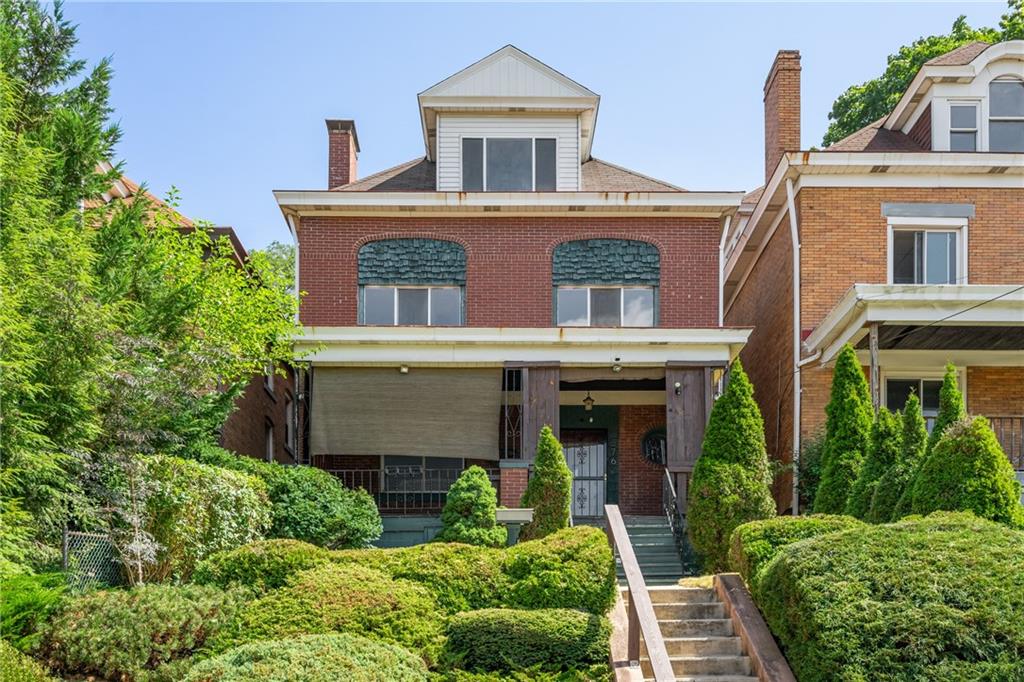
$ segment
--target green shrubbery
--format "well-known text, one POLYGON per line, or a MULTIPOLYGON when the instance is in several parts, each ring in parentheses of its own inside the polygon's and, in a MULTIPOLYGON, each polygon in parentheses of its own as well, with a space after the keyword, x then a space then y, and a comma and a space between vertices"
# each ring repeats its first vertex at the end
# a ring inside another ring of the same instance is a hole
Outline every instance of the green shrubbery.
POLYGON ((298 540, 276 539, 255 542, 236 549, 215 554, 198 564, 192 580, 198 584, 216 585, 226 587, 231 585, 244 586, 261 593, 284 586, 291 577, 300 571, 311 569, 329 562, 330 554, 327 550, 298 540))
POLYGON ((772 476, 767 457, 762 416, 753 397, 753 388, 738 359, 731 368, 727 387, 724 394, 714 403, 703 443, 702 452, 695 466, 688 496, 687 528, 693 546, 702 557, 708 572, 723 570, 726 565, 730 535, 737 526, 752 520, 773 517, 777 511, 770 489, 772 476))
POLYGON ((899 416, 882 407, 877 413, 871 429, 869 449, 846 503, 845 514, 863 520, 867 515, 880 478, 892 467, 901 456, 902 450, 902 434, 899 416))
POLYGON ((0 639, 0 679, 4 682, 55 682, 55 678, 51 677, 45 669, 36 661, 16 649, 5 639, 0 639))
POLYGON ((799 495, 800 513, 808 513, 812 510, 815 497, 820 481, 825 438, 824 431, 819 429, 811 435, 801 440, 801 449, 798 473, 799 495))
POLYGON ((198 561, 216 552, 235 548, 261 538, 270 524, 270 508, 265 484, 257 478, 234 471, 174 457, 158 456, 146 459, 146 473, 154 487, 146 500, 146 528, 159 545, 154 563, 145 569, 146 579, 159 581, 169 578, 188 579, 198 561))
POLYGON ((505 545, 507 540, 507 528, 496 523, 497 494, 485 470, 478 466, 471 466, 463 472, 448 491, 441 517, 443 527, 436 537, 437 541, 454 542, 492 547, 500 547, 505 545))
POLYGON ((798 678, 803 682, 842 680, 1024 680, 1024 573, 1020 569, 1024 551, 1024 533, 965 514, 937 513, 925 518, 910 519, 894 524, 865 526, 796 543, 782 550, 763 572, 754 586, 755 598, 798 678))
POLYGON ((761 571, 783 548, 793 543, 809 538, 863 526, 862 522, 849 516, 827 515, 813 515, 811 516, 784 516, 747 523, 737 527, 731 536, 729 558, 729 569, 741 574, 745 581, 751 585, 757 580, 761 571))
POLYGON ((868 450, 869 437, 872 421, 872 407, 867 383, 859 361, 853 348, 848 343, 838 355, 833 372, 830 400, 826 407, 826 435, 822 466, 822 476, 815 497, 813 512, 821 514, 843 514, 848 496, 857 478, 863 460, 868 450))
POLYGON ((895 520, 894 515, 898 502, 911 481, 924 454, 925 444, 928 436, 919 401, 915 394, 911 394, 906 402, 902 416, 901 431, 901 451, 895 461, 882 476, 875 487, 870 507, 865 520, 874 523, 883 523, 895 520))
POLYGON ((136 680, 161 666, 192 655, 236 615, 247 595, 245 591, 196 586, 147 585, 126 590, 99 591, 68 600, 45 631, 42 650, 54 669, 76 675, 97 675, 105 679, 136 680))
POLYGON ((406 580, 395 580, 379 571, 359 566, 327 565, 297 574, 287 585, 247 604, 229 626, 222 630, 210 645, 214 651, 223 651, 234 646, 258 640, 286 639, 305 634, 353 633, 402 646, 421 655, 428 663, 436 660, 443 638, 444 616, 428 588, 406 580))
POLYGON ((566 463, 562 445, 555 437, 550 426, 544 425, 539 434, 533 470, 520 503, 523 508, 534 508, 533 520, 522 527, 519 537, 520 541, 537 539, 567 527, 569 523, 571 500, 572 474, 566 463))
POLYGON ((912 484, 910 495, 912 512, 925 515, 935 511, 969 511, 985 519, 1024 528, 1024 508, 1020 503, 1021 492, 1012 467, 985 418, 977 417, 972 421, 966 420, 950 424, 942 437, 921 466, 912 484))
POLYGON ((269 531, 270 537, 295 539, 330 548, 355 548, 367 546, 382 535, 382 525, 378 510, 372 497, 362 489, 353 490, 345 488, 334 476, 318 468, 303 466, 287 466, 235 455, 220 448, 208 447, 196 455, 203 461, 244 472, 265 481, 272 504, 272 525, 269 531))
POLYGON ((509 609, 486 609, 457 614, 449 624, 445 655, 448 663, 467 670, 512 671, 533 668, 550 671, 558 671, 583 667, 608 660, 611 625, 605 617, 568 609, 541 609, 529 611, 509 609))
POLYGON ((0 632, 5 640, 21 651, 31 651, 39 642, 42 630, 49 618, 60 606, 65 590, 65 575, 58 573, 48 574, 22 574, 0 581, 0 632))
POLYGON ((254 642, 233 649, 195 665, 186 677, 184 682, 250 682, 257 679, 263 682, 334 682, 340 680, 355 682, 427 682, 429 676, 426 667, 420 658, 400 647, 350 634, 294 636, 284 640, 254 642))

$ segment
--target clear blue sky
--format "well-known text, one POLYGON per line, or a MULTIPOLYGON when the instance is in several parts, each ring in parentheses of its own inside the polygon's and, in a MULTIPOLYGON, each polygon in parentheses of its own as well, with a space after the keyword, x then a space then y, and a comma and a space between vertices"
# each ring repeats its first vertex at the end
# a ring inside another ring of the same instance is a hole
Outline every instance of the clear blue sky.
POLYGON ((79 55, 91 61, 111 55, 114 67, 113 104, 125 135, 118 151, 129 175, 161 195, 173 184, 181 190, 184 214, 235 227, 247 248, 289 238, 272 195, 272 189, 319 189, 326 185, 326 118, 355 118, 361 144, 360 177, 423 155, 415 94, 509 42, 602 95, 593 155, 691 189, 748 190, 762 184, 762 87, 777 49, 800 49, 803 67, 803 147, 820 144, 832 101, 849 85, 877 76, 896 47, 923 35, 947 32, 958 13, 966 13, 971 24, 995 26, 1006 2, 955 3, 554 5, 508 4, 68 4, 65 14, 79 25, 79 55))

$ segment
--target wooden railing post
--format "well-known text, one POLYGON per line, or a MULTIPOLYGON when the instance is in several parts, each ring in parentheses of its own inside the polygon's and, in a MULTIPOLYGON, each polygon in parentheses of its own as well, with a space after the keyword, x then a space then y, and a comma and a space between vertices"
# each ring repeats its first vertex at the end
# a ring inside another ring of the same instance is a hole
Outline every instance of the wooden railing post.
POLYGON ((639 665, 640 653, 640 627, 639 616, 632 598, 630 598, 628 605, 627 655, 629 661, 631 666, 635 666, 639 665))

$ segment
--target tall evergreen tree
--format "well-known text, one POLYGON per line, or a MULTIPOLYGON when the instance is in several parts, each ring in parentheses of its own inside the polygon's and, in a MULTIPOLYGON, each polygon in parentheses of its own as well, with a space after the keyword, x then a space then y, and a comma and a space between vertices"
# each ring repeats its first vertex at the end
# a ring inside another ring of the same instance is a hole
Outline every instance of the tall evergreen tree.
POLYGON ((853 348, 848 343, 839 354, 833 372, 830 400, 826 408, 826 438, 821 480, 815 498, 814 513, 842 514, 845 509, 847 498, 858 475, 863 460, 867 453, 872 419, 872 407, 866 378, 853 348))
POLYGON ((865 520, 880 479, 896 462, 902 456, 902 438, 899 414, 882 407, 877 413, 871 430, 869 452, 861 467, 846 504, 845 514, 865 520))
POLYGON ((703 556, 705 572, 726 569, 729 540, 734 529, 743 523, 774 516, 777 508, 770 490, 772 475, 766 452, 763 420, 753 396, 753 387, 744 371, 740 361, 736 360, 730 370, 729 381, 724 394, 714 403, 700 454, 695 466, 688 493, 687 530, 694 548, 703 556))
POLYGON ((550 426, 546 425, 540 430, 532 474, 521 500, 522 507, 534 509, 533 520, 521 529, 520 540, 530 540, 543 537, 568 526, 571 508, 572 474, 566 462, 562 445, 554 435, 550 426))
POLYGON ((923 456, 928 435, 919 400, 916 394, 910 394, 903 411, 901 426, 901 453, 894 463, 879 480, 871 501, 871 505, 865 520, 874 523, 885 523, 897 520, 894 516, 899 501, 911 480, 923 456))

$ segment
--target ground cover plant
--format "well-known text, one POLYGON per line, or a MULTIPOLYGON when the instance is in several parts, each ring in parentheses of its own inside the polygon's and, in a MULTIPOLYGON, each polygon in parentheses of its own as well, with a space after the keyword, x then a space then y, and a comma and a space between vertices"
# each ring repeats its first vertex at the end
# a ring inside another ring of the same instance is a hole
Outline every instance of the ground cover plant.
POLYGON ((937 513, 924 518, 914 517, 892 524, 863 526, 788 545, 765 567, 752 592, 800 682, 843 680, 1024 680, 1024 574, 1021 570, 1024 542, 1022 532, 963 513, 937 513))
POLYGON ((0 581, 0 631, 4 640, 21 651, 26 652, 32 651, 39 644, 42 630, 52 614, 59 609, 65 594, 65 576, 59 572, 47 574, 27 574, 17 575, 0 581))
POLYGON ((255 542, 236 549, 215 554, 200 563, 193 575, 193 581, 198 584, 226 587, 233 585, 246 587, 260 593, 282 587, 298 572, 326 564, 330 561, 330 552, 322 548, 298 540, 277 539, 255 542))

